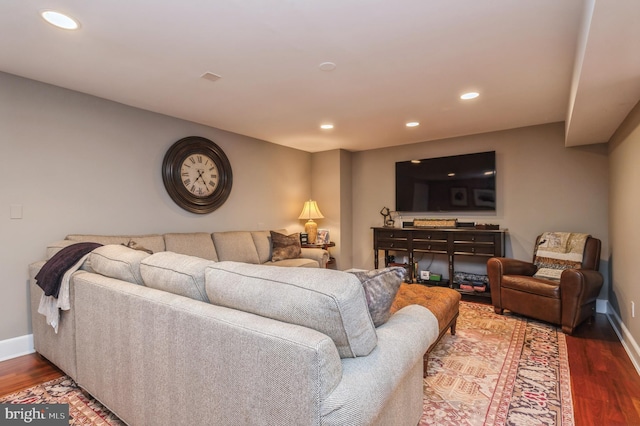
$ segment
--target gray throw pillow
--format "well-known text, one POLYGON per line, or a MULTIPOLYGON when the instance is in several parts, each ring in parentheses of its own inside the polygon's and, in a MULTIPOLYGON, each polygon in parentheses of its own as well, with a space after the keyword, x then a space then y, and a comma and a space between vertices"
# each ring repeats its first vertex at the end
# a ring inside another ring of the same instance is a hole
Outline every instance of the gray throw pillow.
POLYGON ((402 284, 406 270, 402 267, 389 267, 389 268, 367 271, 358 271, 352 272, 360 281, 363 286, 370 314, 376 328, 387 322, 390 316, 390 308, 401 284, 402 284))
POLYGON ((295 233, 290 235, 286 235, 276 232, 270 231, 272 243, 272 261, 277 261, 297 258, 301 256, 301 252, 300 233, 295 233))

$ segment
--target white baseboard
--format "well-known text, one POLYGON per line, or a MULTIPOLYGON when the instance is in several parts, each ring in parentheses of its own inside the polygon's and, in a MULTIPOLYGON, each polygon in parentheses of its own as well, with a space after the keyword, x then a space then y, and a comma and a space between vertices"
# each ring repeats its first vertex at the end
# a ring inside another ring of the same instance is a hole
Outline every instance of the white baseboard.
POLYGON ((640 376, 640 347, 631 334, 619 316, 609 303, 607 301, 607 312, 606 312, 608 319, 621 342, 631 361, 640 376))
POLYGON ((18 337, 0 341, 0 362, 17 357, 29 354, 35 352, 33 338, 33 334, 18 337))

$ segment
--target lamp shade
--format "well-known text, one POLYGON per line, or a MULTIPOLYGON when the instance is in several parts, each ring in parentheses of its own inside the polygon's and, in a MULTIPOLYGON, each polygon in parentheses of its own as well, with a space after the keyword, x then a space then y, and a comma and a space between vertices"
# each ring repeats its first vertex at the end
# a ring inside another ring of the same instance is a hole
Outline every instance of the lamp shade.
POLYGON ((320 219, 324 218, 318 207, 317 202, 312 200, 307 200, 309 201, 305 201, 303 209, 298 219, 320 219))

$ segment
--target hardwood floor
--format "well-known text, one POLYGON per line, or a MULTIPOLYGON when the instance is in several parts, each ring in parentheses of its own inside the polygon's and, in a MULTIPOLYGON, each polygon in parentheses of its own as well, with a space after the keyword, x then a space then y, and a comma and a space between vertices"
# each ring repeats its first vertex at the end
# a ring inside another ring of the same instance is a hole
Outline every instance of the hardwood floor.
MULTIPOLYGON (((572 336, 567 336, 567 346, 571 375, 575 422, 576 426, 593 426, 640 425, 640 378, 605 315, 597 314, 595 320, 590 324, 582 324, 572 336)), ((31 354, 0 363, 0 396, 62 376, 62 372, 39 355, 31 354)))
POLYGON ((583 324, 577 328, 573 336, 566 336, 572 386, 572 393, 576 425, 640 425, 640 378, 608 320, 604 314, 597 314, 592 324, 583 324))
POLYGON ((0 396, 27 388, 36 384, 52 380, 63 375, 64 373, 37 353, 35 353, 8 360, 0 363, 0 396))

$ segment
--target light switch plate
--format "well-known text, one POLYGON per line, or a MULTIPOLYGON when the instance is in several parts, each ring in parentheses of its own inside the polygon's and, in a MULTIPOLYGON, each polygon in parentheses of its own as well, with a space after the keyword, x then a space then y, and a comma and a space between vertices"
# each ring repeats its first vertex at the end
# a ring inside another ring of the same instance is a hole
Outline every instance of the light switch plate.
POLYGON ((23 215, 23 206, 19 204, 14 204, 10 206, 10 219, 22 219, 23 215))

